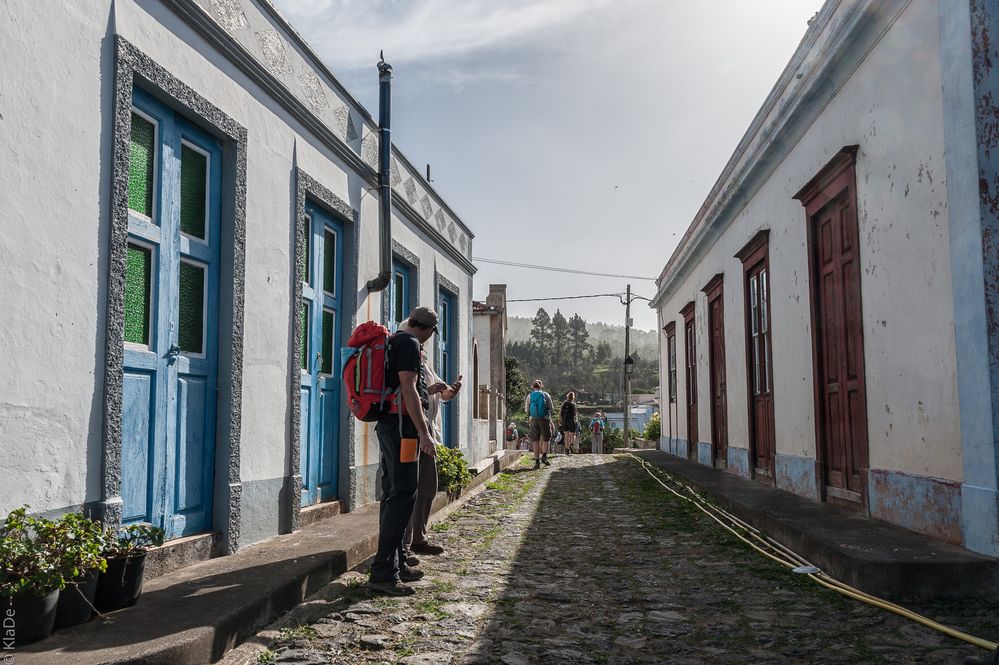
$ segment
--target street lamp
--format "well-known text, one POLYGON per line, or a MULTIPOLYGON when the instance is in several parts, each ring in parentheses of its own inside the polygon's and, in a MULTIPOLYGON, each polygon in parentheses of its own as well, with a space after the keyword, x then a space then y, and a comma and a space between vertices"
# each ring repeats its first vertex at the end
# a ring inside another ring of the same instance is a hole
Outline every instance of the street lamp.
POLYGON ((624 408, 623 419, 623 434, 625 447, 629 447, 630 420, 630 401, 631 379, 634 369, 634 360, 629 354, 624 358, 623 367, 625 380, 623 408, 624 408))

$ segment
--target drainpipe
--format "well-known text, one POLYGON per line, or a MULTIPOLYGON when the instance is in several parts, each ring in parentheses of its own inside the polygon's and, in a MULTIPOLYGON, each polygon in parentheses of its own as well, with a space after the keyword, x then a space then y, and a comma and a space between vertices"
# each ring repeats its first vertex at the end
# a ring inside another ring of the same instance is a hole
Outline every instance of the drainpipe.
MULTIPOLYGON (((379 169, 378 173, 379 193, 379 231, 380 253, 380 271, 377 277, 367 282, 367 292, 372 293, 384 290, 390 284, 392 272, 391 207, 392 196, 390 174, 390 160, 391 146, 390 125, 392 66, 384 61, 383 52, 378 64, 379 78, 379 169)), ((384 311, 383 318, 387 320, 388 313, 384 311)))

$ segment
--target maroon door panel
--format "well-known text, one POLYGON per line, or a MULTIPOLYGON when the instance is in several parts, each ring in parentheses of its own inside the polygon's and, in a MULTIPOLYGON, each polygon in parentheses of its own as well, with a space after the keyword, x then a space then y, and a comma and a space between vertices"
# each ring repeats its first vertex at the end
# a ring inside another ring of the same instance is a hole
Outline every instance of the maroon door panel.
POLYGON ((773 483, 775 450, 774 425, 774 405, 771 363, 772 355, 770 336, 770 314, 768 230, 762 230, 735 256, 743 262, 745 281, 746 325, 746 352, 749 404, 750 461, 754 477, 773 483))
POLYGON ((823 489, 827 498, 865 503, 868 444, 858 241, 852 152, 845 160, 842 152, 799 197, 807 207, 812 271, 813 340, 816 383, 817 452, 821 462, 823 489))
POLYGON ((723 288, 722 274, 720 274, 711 280, 704 290, 708 297, 709 357, 711 431, 714 463, 716 467, 727 468, 727 409, 725 359, 723 288))
POLYGON ((698 442, 697 385, 696 344, 694 312, 694 303, 690 302, 681 312, 684 318, 685 344, 685 373, 686 395, 686 408, 688 439, 688 458, 697 460, 698 442))

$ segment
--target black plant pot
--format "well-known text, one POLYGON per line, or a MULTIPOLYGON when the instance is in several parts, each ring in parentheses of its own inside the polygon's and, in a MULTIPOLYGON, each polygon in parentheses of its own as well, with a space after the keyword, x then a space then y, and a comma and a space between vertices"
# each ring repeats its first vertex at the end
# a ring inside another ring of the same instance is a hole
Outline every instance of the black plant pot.
POLYGON ((91 570, 86 573, 74 584, 69 585, 60 593, 55 622, 55 629, 68 627, 84 623, 90 620, 93 614, 93 606, 97 590, 99 575, 99 570, 91 570))
POLYGON ((12 597, 0 597, 0 605, 3 609, 3 636, 8 637, 8 630, 13 629, 16 644, 21 645, 39 641, 48 637, 52 632, 56 615, 56 610, 60 593, 58 589, 42 597, 37 596, 30 592, 23 592, 12 597))
POLYGON ((108 612, 134 605, 140 597, 142 590, 145 564, 147 555, 145 552, 128 558, 107 558, 107 570, 100 575, 97 590, 95 606, 100 612, 108 612))

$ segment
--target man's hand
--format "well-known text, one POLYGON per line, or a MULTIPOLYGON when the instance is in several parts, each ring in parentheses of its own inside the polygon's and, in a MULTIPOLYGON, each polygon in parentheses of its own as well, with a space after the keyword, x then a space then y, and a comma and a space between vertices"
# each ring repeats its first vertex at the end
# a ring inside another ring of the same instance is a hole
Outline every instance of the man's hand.
POLYGON ((457 394, 460 390, 462 386, 463 375, 459 374, 457 380, 450 386, 450 390, 451 390, 453 394, 457 394))
POLYGON ((437 382, 427 387, 427 391, 429 395, 433 395, 444 392, 450 388, 445 382, 437 382))
POLYGON ((436 455, 436 445, 433 439, 429 435, 421 434, 419 436, 419 443, 420 451, 433 459, 436 455))

